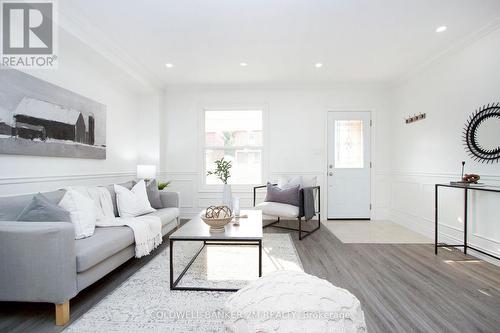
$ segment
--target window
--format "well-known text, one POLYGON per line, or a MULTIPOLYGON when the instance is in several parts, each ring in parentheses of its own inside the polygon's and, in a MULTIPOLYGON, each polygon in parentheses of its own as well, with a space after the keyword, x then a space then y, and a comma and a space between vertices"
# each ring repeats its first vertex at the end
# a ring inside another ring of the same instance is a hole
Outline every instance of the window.
POLYGON ((204 111, 204 131, 205 143, 204 148, 205 170, 204 174, 206 184, 221 184, 221 181, 214 176, 206 176, 206 170, 214 170, 215 166, 214 161, 223 158, 232 162, 231 177, 228 182, 231 184, 260 184, 262 180, 263 136, 263 114, 262 110, 228 110, 229 111, 209 110, 204 111))

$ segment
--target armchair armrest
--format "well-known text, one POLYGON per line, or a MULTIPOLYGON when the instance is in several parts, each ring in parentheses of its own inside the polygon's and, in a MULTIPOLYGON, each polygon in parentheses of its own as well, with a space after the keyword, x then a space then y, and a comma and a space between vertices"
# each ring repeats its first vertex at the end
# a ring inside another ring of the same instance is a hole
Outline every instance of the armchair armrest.
POLYGON ((47 302, 59 304, 67 301, 77 294, 75 241, 74 228, 71 223, 61 222, 0 222, 0 300, 5 301, 47 302))
POLYGON ((178 192, 174 192, 160 191, 160 197, 162 204, 164 208, 172 208, 170 207, 180 208, 180 193, 178 192))

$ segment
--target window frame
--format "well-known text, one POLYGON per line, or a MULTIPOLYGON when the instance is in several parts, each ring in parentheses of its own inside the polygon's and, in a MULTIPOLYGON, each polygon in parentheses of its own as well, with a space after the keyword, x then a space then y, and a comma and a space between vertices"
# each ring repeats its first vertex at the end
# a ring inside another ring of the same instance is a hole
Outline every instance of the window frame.
POLYGON ((261 150, 261 178, 259 183, 253 184, 230 184, 232 188, 233 192, 251 192, 253 187, 264 183, 268 176, 268 157, 267 153, 268 139, 267 129, 268 119, 268 107, 264 104, 256 104, 252 105, 238 105, 232 106, 228 105, 222 106, 217 105, 204 107, 200 110, 199 117, 198 144, 199 150, 198 154, 199 162, 199 192, 208 192, 221 191, 224 184, 207 184, 206 179, 206 175, 207 169, 205 152, 206 150, 215 149, 234 150, 234 151, 246 149, 251 150, 261 150), (210 147, 206 146, 205 117, 207 111, 230 111, 234 112, 249 111, 253 111, 254 110, 258 110, 262 112, 262 146, 251 146, 215 147, 210 147))

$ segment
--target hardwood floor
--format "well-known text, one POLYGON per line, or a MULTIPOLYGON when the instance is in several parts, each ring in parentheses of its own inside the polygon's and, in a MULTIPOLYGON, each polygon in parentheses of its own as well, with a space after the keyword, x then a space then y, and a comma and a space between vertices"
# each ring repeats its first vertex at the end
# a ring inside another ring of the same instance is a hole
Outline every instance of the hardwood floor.
MULTIPOLYGON (((337 286, 347 289, 357 296, 363 307, 369 332, 500 332, 500 268, 455 250, 440 249, 439 255, 435 257, 432 245, 386 244, 343 244, 323 226, 319 231, 299 242, 296 232, 291 234, 306 272, 328 280, 337 286)), ((40 304, 0 302, 0 332, 60 332, 63 328, 54 325, 54 306, 50 304, 40 304)), ((153 256, 138 260, 131 260, 97 283, 88 288, 71 301, 71 321, 75 320, 148 262, 153 256)), ((168 242, 164 242, 155 252, 156 254, 165 249, 168 242)), ((264 232, 284 232, 271 227, 264 232)))
POLYGON ((500 332, 500 268, 455 250, 441 249, 438 256, 434 256, 433 245, 425 244, 343 244, 332 234, 323 229, 300 242, 295 242, 306 272, 328 280, 337 286, 347 289, 357 296, 363 307, 369 332, 500 332))

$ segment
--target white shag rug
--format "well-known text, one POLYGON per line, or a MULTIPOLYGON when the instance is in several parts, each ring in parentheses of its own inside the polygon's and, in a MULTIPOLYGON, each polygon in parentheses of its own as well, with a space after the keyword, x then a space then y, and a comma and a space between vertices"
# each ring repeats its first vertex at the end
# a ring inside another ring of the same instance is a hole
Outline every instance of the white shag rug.
MULTIPOLYGON (((64 332, 216 332, 224 332, 223 304, 232 293, 226 292, 175 291, 169 290, 169 251, 168 247, 90 310, 64 330, 64 332)), ((208 246, 200 254, 182 280, 180 286, 241 287, 258 277, 258 254, 256 246, 208 246)), ((263 275, 278 270, 289 270, 302 271, 302 265, 289 234, 273 234, 265 233, 263 240, 263 275)), ((176 267, 175 278, 185 265, 201 246, 201 242, 174 242, 174 262, 176 267)))

